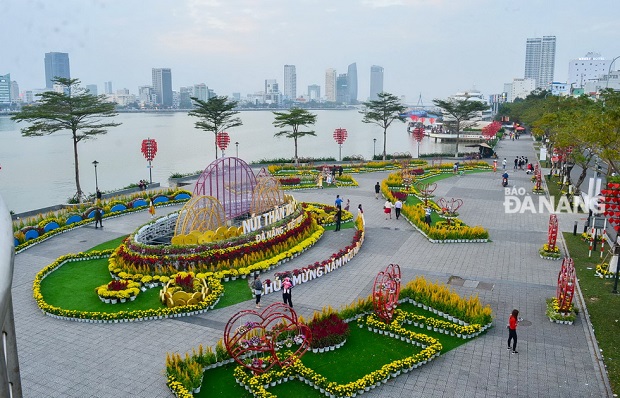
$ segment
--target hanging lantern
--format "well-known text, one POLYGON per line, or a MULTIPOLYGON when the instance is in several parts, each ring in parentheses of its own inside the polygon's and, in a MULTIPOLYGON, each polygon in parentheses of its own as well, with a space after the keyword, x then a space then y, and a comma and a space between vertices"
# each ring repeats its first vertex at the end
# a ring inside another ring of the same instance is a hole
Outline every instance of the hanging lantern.
POLYGON ((424 137, 425 133, 424 129, 420 127, 413 129, 413 136, 414 138, 418 143, 422 141, 424 137))
POLYGON ((336 128, 333 134, 333 137, 338 144, 341 145, 345 142, 348 136, 348 134, 347 130, 342 128, 338 128, 337 130, 336 128))
POLYGON ((150 162, 153 160, 156 155, 157 151, 157 143, 154 138, 153 140, 149 138, 142 141, 141 150, 142 153, 146 160, 150 162))
POLYGON ((436 120, 435 118, 430 118, 429 120, 431 124, 434 124, 436 120))
POLYGON ((422 124, 425 122, 426 118, 424 117, 420 117, 419 120, 422 124))
POLYGON ((218 147, 223 151, 227 148, 230 142, 230 138, 227 132, 223 131, 222 132, 218 132, 216 136, 216 142, 218 147))
POLYGON ((413 115, 412 115, 411 114, 410 119, 415 122, 416 120, 417 122, 419 118, 417 117, 419 116, 413 115))

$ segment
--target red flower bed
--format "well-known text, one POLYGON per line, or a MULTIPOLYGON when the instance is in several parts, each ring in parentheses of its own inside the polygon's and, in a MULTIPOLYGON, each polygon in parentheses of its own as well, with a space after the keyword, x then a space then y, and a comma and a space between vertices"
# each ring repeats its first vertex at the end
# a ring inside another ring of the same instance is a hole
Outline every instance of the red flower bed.
POLYGON ((313 320, 308 325, 311 331, 312 340, 311 343, 311 348, 322 348, 332 346, 343 342, 349 334, 349 325, 342 320, 336 313, 332 313, 326 317, 322 314, 315 313, 313 320))
POLYGON ((407 193, 394 191, 391 191, 391 194, 397 199, 403 201, 401 202, 405 202, 407 198, 407 193))
POLYGON ((279 181, 282 185, 296 185, 300 184, 301 180, 300 178, 296 177, 289 177, 287 178, 280 178, 279 181))

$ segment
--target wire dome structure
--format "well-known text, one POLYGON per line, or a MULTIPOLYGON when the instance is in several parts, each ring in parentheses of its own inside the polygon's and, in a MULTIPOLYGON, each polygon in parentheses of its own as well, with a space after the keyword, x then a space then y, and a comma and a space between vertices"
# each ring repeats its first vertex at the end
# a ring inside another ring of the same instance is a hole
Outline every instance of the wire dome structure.
POLYGON ((253 214, 259 214, 267 211, 284 203, 285 200, 283 190, 281 189, 281 185, 277 179, 266 172, 264 167, 256 176, 257 183, 253 193, 250 211, 253 214))
POLYGON ((252 196, 257 183, 256 178, 249 165, 241 159, 234 157, 223 157, 212 162, 203 172, 199 177, 194 187, 193 196, 211 196, 217 199, 223 207, 227 219, 233 219, 238 216, 249 213, 252 201, 252 196))
POLYGON ((175 227, 174 236, 187 235, 195 231, 201 232, 205 232, 210 230, 214 231, 221 227, 226 225, 226 215, 224 209, 219 201, 215 197, 202 195, 193 197, 186 203, 180 211, 175 227))

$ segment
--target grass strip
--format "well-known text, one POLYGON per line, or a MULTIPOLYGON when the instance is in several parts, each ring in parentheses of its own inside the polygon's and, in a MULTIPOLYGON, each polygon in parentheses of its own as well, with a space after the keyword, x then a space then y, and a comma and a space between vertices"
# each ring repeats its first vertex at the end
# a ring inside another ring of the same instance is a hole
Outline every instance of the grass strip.
MULTIPOLYGON (((599 258, 600 248, 592 253, 592 257, 588 257, 589 243, 581 240, 580 235, 574 236, 570 233, 564 233, 564 238, 569 248, 570 254, 573 259, 580 285, 599 347, 602 352, 604 363, 607 369, 609 380, 614 394, 620 394, 620 345, 618 345, 618 337, 620 333, 620 294, 613 294, 614 279, 602 279, 595 276, 596 265, 603 261, 599 258)), ((608 258, 607 263, 612 259, 608 258)))

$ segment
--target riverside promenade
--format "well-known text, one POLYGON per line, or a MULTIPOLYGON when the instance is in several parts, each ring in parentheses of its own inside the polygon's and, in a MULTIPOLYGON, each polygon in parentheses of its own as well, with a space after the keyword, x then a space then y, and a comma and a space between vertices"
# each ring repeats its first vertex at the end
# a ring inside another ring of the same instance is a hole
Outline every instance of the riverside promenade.
MULTIPOLYGON (((573 326, 550 323, 545 314, 546 298, 554 296, 560 262, 541 260, 537 251, 546 240, 549 214, 521 213, 505 214, 504 191, 501 185, 501 159, 507 157, 511 186, 531 189, 530 175, 512 169, 512 159, 521 155, 536 159, 531 140, 525 138, 515 141, 501 141, 498 147, 499 172, 479 173, 446 179, 437 184, 436 197, 461 198, 464 203, 459 211, 461 219, 469 225, 481 225, 489 230, 491 243, 431 244, 404 219, 385 219, 382 208, 385 199, 375 199, 374 184, 388 175, 380 173, 354 175, 360 187, 292 192, 297 200, 333 203, 336 194, 350 201, 354 214, 358 204, 363 205, 366 222, 366 239, 358 255, 343 268, 295 288, 292 295, 295 310, 307 318, 327 304, 337 308, 371 293, 374 277, 390 263, 400 264, 404 282, 423 274, 427 279, 447 283, 463 296, 479 295, 482 302, 492 306, 495 326, 485 334, 439 357, 423 367, 402 375, 362 396, 371 397, 612 397, 596 345, 582 311, 573 326), (515 307, 524 319, 518 327, 518 355, 506 350, 508 316, 515 307)), ((104 221, 104 230, 86 226, 60 235, 16 255, 13 285, 13 298, 22 382, 25 397, 172 397, 165 383, 164 368, 166 352, 187 352, 201 344, 213 346, 222 335, 226 321, 238 310, 255 308, 252 300, 196 316, 153 321, 112 324, 91 324, 57 320, 42 314, 32 296, 32 283, 36 273, 63 254, 82 251, 109 240, 129 233, 149 220, 149 213, 143 212, 104 221)), ((281 269, 297 268, 325 258, 351 242, 354 229, 344 229, 339 232, 327 231, 316 245, 281 269)), ((569 232, 578 216, 560 216, 560 229, 569 232)), ((264 306, 282 298, 276 293, 262 297, 264 306)), ((177 210, 177 206, 158 209, 158 216, 177 210)), ((262 278, 273 278, 273 271, 265 274, 262 278)))

